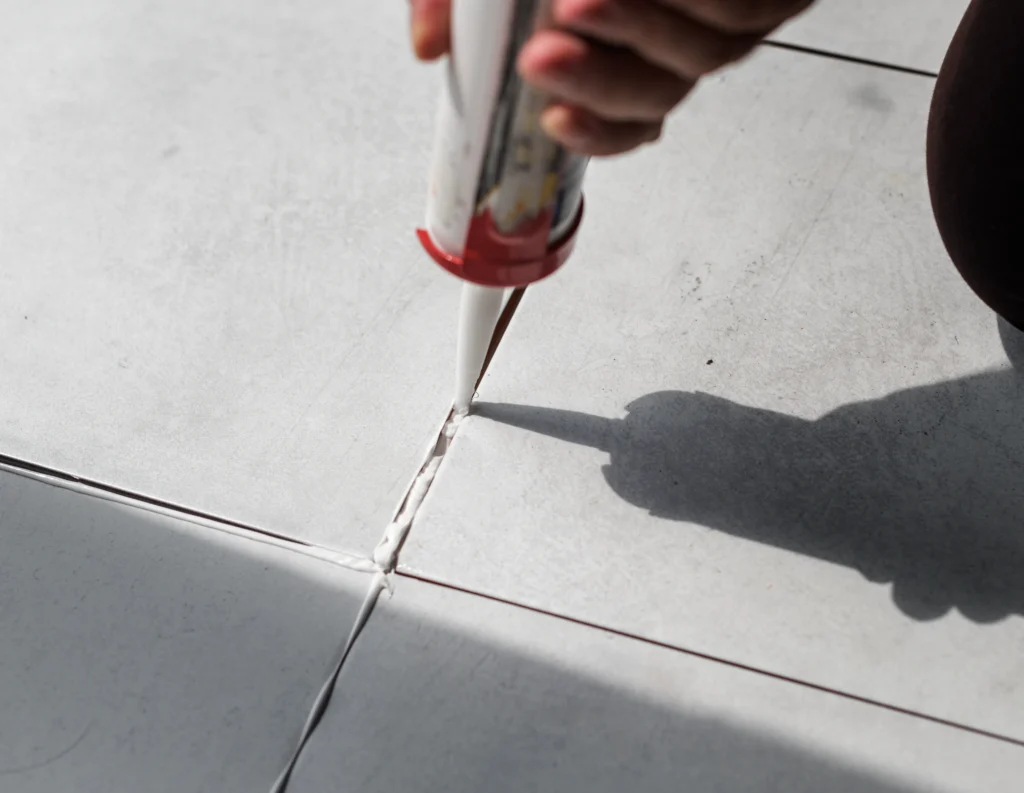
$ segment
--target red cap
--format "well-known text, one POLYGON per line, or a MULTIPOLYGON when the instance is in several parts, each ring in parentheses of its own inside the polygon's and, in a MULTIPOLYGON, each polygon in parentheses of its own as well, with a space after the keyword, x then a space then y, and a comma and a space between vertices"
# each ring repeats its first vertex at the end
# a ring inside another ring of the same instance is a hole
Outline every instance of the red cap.
POLYGON ((493 287, 518 287, 530 285, 552 274, 564 264, 572 251, 583 214, 583 201, 582 196, 576 216, 564 239, 549 247, 548 241, 553 213, 549 210, 518 229, 514 236, 504 236, 495 228, 489 208, 474 217, 469 228, 464 256, 451 255, 440 249, 425 229, 418 229, 417 234, 422 244, 431 257, 446 270, 462 279, 479 285, 493 287))

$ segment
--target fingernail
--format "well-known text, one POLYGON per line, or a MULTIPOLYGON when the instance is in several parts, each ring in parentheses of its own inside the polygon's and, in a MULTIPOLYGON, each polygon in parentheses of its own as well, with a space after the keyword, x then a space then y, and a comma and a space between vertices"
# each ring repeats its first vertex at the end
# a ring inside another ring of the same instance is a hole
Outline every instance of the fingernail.
POLYGON ((430 5, 422 0, 410 0, 411 17, 410 26, 410 35, 414 51, 417 57, 423 59, 435 57, 431 50, 436 48, 434 40, 437 36, 434 20, 435 15, 431 13, 430 5))
POLYGON ((553 114, 549 113, 541 114, 540 125, 545 134, 552 139, 560 138, 561 134, 561 129, 560 124, 553 114))
POLYGON ((562 141, 571 145, 588 142, 596 132, 596 124, 587 115, 574 117, 571 112, 562 107, 553 108, 541 116, 540 123, 546 134, 551 138, 562 141))
POLYGON ((542 89, 557 93, 561 90, 571 89, 578 83, 578 73, 573 64, 562 61, 557 61, 543 65, 540 69, 533 69, 528 79, 542 89))
POLYGON ((414 50, 419 57, 424 49, 425 41, 429 34, 429 26, 422 18, 415 14, 415 4, 414 7, 414 15, 411 22, 411 37, 414 50))

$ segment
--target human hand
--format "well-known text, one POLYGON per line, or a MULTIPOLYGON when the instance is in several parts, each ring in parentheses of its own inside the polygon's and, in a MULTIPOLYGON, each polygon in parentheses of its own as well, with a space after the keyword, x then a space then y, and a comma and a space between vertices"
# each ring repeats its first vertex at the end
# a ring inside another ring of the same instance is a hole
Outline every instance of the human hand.
MULTIPOLYGON (((518 62, 519 73, 530 84, 552 96, 552 102, 541 117, 542 126, 551 137, 578 153, 600 156, 625 152, 659 138, 665 118, 688 94, 700 78, 747 55, 768 33, 812 4, 813 0, 551 0, 557 29, 538 31, 522 49, 518 62)), ((451 0, 412 0, 412 41, 417 58, 434 60, 448 52, 451 0)))

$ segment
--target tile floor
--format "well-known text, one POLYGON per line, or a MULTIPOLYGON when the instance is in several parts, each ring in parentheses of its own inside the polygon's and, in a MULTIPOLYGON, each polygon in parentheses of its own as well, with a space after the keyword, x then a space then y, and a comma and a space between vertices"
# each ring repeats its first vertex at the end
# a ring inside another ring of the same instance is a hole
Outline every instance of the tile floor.
MULTIPOLYGON (((331 704, 298 759, 288 792, 539 790, 939 792, 1016 791, 1024 766, 1024 592, 1019 583, 1024 341, 1001 328, 956 278, 931 222, 923 170, 925 116, 935 73, 966 1, 823 0, 775 40, 847 59, 771 46, 701 88, 657 148, 594 166, 588 178, 589 214, 575 258, 560 276, 527 292, 401 552, 398 571, 344 660, 331 704)), ((457 285, 428 265, 410 233, 421 216, 437 70, 416 66, 405 51, 405 4, 270 3, 47 0, 10 9, 3 29, 0 225, 0 659, 0 791, 267 791, 293 753, 308 712, 378 584, 371 555, 447 409, 457 285)))

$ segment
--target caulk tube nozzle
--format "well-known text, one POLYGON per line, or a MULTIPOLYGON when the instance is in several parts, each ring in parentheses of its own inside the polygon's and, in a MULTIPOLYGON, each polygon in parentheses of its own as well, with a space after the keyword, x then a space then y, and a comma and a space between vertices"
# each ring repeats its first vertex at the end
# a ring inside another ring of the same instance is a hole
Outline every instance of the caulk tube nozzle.
POLYGON ((460 308, 456 357, 456 380, 454 408, 457 415, 464 415, 468 412, 501 309, 505 290, 481 286, 467 282, 463 285, 460 308))

